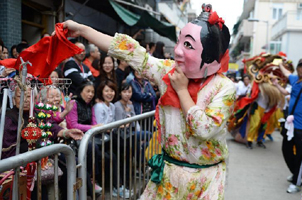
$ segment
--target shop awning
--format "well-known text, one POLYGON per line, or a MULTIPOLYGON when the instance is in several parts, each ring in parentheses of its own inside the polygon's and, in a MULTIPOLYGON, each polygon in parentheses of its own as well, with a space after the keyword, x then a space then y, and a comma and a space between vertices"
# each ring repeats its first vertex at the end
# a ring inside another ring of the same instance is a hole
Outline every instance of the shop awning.
POLYGON ((166 37, 175 42, 177 41, 176 31, 176 27, 173 25, 169 23, 162 22, 158 20, 147 12, 148 11, 143 11, 140 16, 130 11, 117 3, 113 1, 109 0, 110 3, 115 12, 116 12, 121 20, 129 26, 137 26, 141 27, 148 28, 148 27, 152 29, 160 35, 166 37))

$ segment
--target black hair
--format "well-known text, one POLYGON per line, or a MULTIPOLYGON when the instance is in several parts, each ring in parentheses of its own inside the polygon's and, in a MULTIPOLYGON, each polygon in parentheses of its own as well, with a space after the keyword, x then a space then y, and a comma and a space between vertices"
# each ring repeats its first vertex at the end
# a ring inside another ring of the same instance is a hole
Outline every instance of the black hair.
POLYGON ((79 87, 77 88, 76 93, 78 98, 81 98, 81 95, 80 95, 83 90, 86 86, 90 86, 94 87, 94 86, 93 82, 88 79, 85 79, 79 87))
POLYGON ((154 45, 155 47, 155 43, 151 42, 149 44, 149 49, 151 49, 154 45))
POLYGON ((244 78, 248 77, 249 80, 251 80, 250 76, 247 74, 246 73, 243 77, 243 81, 244 79, 244 78))
POLYGON ((219 64, 221 60, 221 59, 225 53, 228 48, 230 39, 230 34, 228 28, 223 24, 221 29, 217 23, 213 24, 210 24, 208 20, 211 14, 212 5, 203 5, 203 12, 199 15, 197 19, 196 19, 189 23, 195 24, 202 27, 200 34, 201 43, 203 47, 203 51, 201 56, 202 60, 202 62, 200 68, 202 68, 204 64, 205 63, 209 64, 216 60, 219 64), (206 7, 204 10, 204 6, 206 7))
POLYGON ((58 66, 54 71, 55 72, 58 74, 58 78, 64 78, 62 71, 58 66))
POLYGON ((26 44, 28 44, 28 41, 24 38, 22 38, 21 41, 21 43, 26 44))
POLYGON ((0 45, 2 48, 3 51, 4 44, 3 40, 0 38, 0 45))
POLYGON ((113 90, 114 90, 115 94, 114 99, 113 97, 113 101, 115 101, 115 99, 117 96, 117 86, 115 82, 109 79, 106 80, 101 82, 97 89, 96 94, 97 94, 97 98, 103 101, 104 101, 103 95, 103 91, 105 87, 106 86, 107 86, 113 90))
POLYGON ((111 78, 109 78, 116 82, 116 76, 114 64, 114 59, 113 57, 108 55, 103 55, 105 56, 101 56, 100 65, 99 71, 100 73, 100 80, 104 80, 107 79, 107 73, 104 71, 103 66, 104 63, 106 58, 108 57, 112 60, 113 64, 113 69, 111 73, 111 78))
POLYGON ((140 46, 144 47, 146 50, 147 43, 145 41, 141 41, 140 44, 140 46))
MULTIPOLYGON (((155 50, 153 54, 154 57, 162 59, 165 59, 164 55, 164 51, 163 48, 165 45, 164 43, 159 41, 159 42, 156 43, 156 46, 155 50)), ((150 46, 149 47, 150 49, 150 46)))
POLYGON ((14 50, 17 46, 18 45, 13 45, 10 50, 10 54, 13 59, 13 48, 14 50))
POLYGON ((16 47, 17 52, 20 54, 23 50, 28 48, 30 46, 28 44, 24 43, 19 43, 16 47))
POLYGON ((93 60, 92 64, 91 64, 94 69, 99 70, 101 69, 99 69, 100 67, 100 60, 98 59, 94 59, 96 60, 93 60))
POLYGON ((121 86, 120 91, 121 92, 125 90, 128 90, 129 88, 133 88, 132 87, 129 83, 125 82, 123 82, 121 86))

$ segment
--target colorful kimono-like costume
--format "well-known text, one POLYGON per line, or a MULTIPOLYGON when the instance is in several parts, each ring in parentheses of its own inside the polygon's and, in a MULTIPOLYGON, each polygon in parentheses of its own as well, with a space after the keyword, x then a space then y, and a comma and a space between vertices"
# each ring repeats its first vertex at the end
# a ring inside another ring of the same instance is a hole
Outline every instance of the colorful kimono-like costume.
MULTIPOLYGON (((158 185, 150 180, 140 199, 206 199, 211 200, 224 198, 224 187, 226 171, 226 165, 224 161, 228 155, 228 150, 226 142, 226 123, 233 110, 233 103, 235 99, 235 87, 230 80, 218 72, 202 89, 198 91, 196 105, 189 109, 187 116, 184 116, 181 108, 160 105, 158 112, 159 119, 158 123, 161 134, 160 140, 163 150, 167 156, 181 162, 200 165, 215 165, 207 168, 191 168, 181 166, 165 161, 163 176, 158 185)), ((117 59, 124 60, 132 67, 148 77, 154 79, 159 87, 161 97, 167 90, 167 85, 162 79, 174 67, 174 61, 158 59, 148 55, 145 49, 129 36, 121 34, 116 34, 109 48, 109 55, 116 57, 117 59)))

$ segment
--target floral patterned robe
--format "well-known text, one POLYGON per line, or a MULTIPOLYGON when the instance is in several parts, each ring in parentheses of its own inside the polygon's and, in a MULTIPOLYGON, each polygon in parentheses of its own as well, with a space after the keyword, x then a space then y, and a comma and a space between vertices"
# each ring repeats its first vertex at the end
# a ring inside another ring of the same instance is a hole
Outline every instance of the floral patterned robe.
MULTIPOLYGON (((212 167, 200 169, 189 168, 179 166, 166 162, 162 181, 158 185, 150 181, 140 199, 142 200, 169 199, 181 200, 194 199, 215 200, 224 198, 224 187, 226 172, 226 165, 224 161, 228 155, 228 150, 226 142, 226 123, 233 110, 233 105, 235 98, 235 88, 233 83, 222 74, 216 74, 212 80, 204 87, 199 91, 196 105, 189 109, 187 116, 184 116, 181 109, 169 106, 160 106, 159 113, 161 128, 161 141, 162 147, 167 153, 171 157, 178 160, 201 165, 221 163, 212 167)), ((109 48, 109 55, 128 62, 128 64, 148 77, 152 78, 156 81, 162 96, 167 88, 166 84, 162 81, 163 76, 171 70, 174 65, 174 61, 158 59, 148 55, 143 47, 137 42, 129 36, 117 33, 114 38, 109 48)))

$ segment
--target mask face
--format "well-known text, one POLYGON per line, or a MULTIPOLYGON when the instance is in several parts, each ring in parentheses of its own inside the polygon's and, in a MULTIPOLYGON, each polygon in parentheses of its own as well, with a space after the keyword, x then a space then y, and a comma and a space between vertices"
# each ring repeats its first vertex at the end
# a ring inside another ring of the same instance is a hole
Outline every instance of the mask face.
POLYGON ((191 79, 197 79, 204 78, 217 72, 220 68, 220 64, 216 61, 209 64, 205 63, 202 68, 200 68, 202 60, 202 56, 203 48, 200 38, 200 34, 202 27, 192 23, 188 23, 181 31, 179 36, 178 41, 174 49, 175 57, 176 64, 180 67, 186 76, 191 79))

